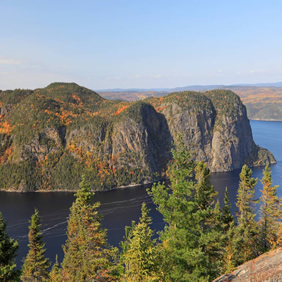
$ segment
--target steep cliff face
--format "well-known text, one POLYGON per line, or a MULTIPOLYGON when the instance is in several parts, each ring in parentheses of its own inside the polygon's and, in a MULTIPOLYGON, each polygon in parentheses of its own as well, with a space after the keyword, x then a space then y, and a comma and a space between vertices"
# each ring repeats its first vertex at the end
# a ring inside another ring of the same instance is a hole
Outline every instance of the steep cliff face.
POLYGON ((125 161, 129 159, 131 155, 137 155, 135 166, 142 164, 143 167, 152 174, 159 171, 166 169, 167 162, 170 158, 171 154, 170 151, 172 138, 165 118, 160 114, 158 114, 152 106, 144 103, 139 103, 128 109, 132 111, 132 113, 124 112, 124 113, 120 121, 114 124, 111 140, 111 154, 115 156, 118 155, 122 155, 125 157, 125 161))
POLYGON ((270 152, 255 145, 245 108, 238 97, 230 91, 218 90, 205 93, 191 92, 174 93, 164 97, 148 99, 143 102, 132 103, 120 101, 112 101, 101 98, 97 93, 74 84, 54 83, 43 89, 29 90, 20 90, 1 92, 0 98, 1 106, 0 135, 0 188, 28 190, 39 189, 66 189, 73 190, 77 188, 82 174, 86 174, 97 191, 123 185, 142 183, 163 177, 171 156, 172 142, 176 140, 177 134, 181 133, 184 141, 193 154, 195 161, 205 160, 213 172, 228 171, 239 168, 245 163, 251 165, 263 165, 267 162, 274 163, 275 159, 270 152), (6 175, 12 175, 7 180, 6 175))
POLYGON ((275 163, 275 159, 271 153, 263 149, 256 146, 253 140, 250 124, 246 113, 246 109, 237 95, 230 91, 220 90, 214 90, 204 94, 192 92, 184 92, 171 94, 165 97, 149 99, 148 101, 154 105, 167 118, 169 129, 175 141, 178 132, 181 132, 184 141, 193 154, 196 161, 202 160, 208 163, 210 169, 214 172, 230 171, 236 169, 241 168, 244 163, 251 165, 262 165, 267 162, 271 163, 275 163))

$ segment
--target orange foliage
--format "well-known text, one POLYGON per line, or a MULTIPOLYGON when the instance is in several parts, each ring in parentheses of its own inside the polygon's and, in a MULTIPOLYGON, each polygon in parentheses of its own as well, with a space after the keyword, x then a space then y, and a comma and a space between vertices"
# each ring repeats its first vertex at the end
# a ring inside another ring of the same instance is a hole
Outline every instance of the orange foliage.
POLYGON ((78 105, 82 105, 83 104, 81 100, 77 95, 73 94, 72 93, 72 98, 76 101, 78 105))
POLYGON ((71 153, 72 152, 81 159, 82 159, 83 155, 83 152, 81 148, 77 147, 76 146, 76 145, 72 143, 67 145, 67 151, 68 149, 71 153))
POLYGON ((5 122, 1 122, 0 125, 0 133, 3 134, 10 134, 15 126, 11 126, 8 122, 4 121, 5 122))
POLYGON ((119 114, 129 107, 129 105, 126 105, 121 107, 116 111, 115 115, 119 115, 119 114))
POLYGON ((92 113, 88 111, 85 112, 87 116, 93 117, 99 115, 99 112, 94 112, 92 113))
POLYGON ((79 115, 73 113, 73 112, 65 110, 61 110, 63 111, 60 113, 55 113, 55 115, 59 117, 61 122, 66 125, 70 124, 73 121, 68 117, 72 117, 75 118, 79 115))
POLYGON ((12 156, 12 151, 11 147, 8 147, 4 152, 4 153, 0 158, 0 163, 5 163, 8 159, 11 154, 12 156))
POLYGON ((167 106, 161 106, 155 107, 155 110, 158 112, 160 112, 167 108, 169 106, 165 105, 167 106))

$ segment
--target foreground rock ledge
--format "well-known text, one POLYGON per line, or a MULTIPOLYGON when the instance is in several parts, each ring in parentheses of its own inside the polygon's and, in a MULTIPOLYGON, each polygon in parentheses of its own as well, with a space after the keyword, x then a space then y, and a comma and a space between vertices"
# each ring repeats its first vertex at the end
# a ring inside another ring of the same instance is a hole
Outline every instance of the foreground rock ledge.
POLYGON ((271 251, 260 256, 253 260, 247 262, 240 266, 234 271, 232 273, 226 274, 214 280, 214 282, 241 281, 269 281, 274 282, 282 281, 282 248, 278 248, 278 249, 271 251))

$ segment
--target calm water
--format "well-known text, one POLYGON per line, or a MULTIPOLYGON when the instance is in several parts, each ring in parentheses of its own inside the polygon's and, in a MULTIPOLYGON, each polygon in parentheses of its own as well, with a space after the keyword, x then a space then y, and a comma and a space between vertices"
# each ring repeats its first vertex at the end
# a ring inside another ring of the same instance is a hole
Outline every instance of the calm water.
MULTIPOLYGON (((10 193, 0 192, 0 209, 8 223, 7 231, 10 236, 18 240, 20 245, 19 254, 17 262, 20 266, 23 257, 27 254, 28 232, 28 222, 36 206, 39 210, 42 221, 42 228, 47 249, 46 256, 54 261, 57 253, 60 261, 63 256, 61 245, 65 242, 66 225, 70 207, 73 201, 74 197, 72 193, 30 193, 26 194, 22 193, 10 193)), ((125 225, 130 225, 132 220, 138 220, 140 213, 140 209, 142 202, 146 202, 151 209, 151 215, 153 218, 153 227, 156 231, 162 229, 164 225, 161 216, 155 209, 150 198, 146 192, 146 187, 120 189, 107 192, 96 193, 95 200, 101 202, 100 210, 104 217, 103 226, 108 229, 108 239, 111 244, 117 246, 119 241, 123 238, 125 225)), ((282 135, 282 122, 273 122, 251 121, 255 143, 261 146, 270 149, 274 154, 277 160, 277 164, 272 167, 273 183, 282 186, 282 150, 280 150, 282 135)), ((216 189, 219 193, 218 197, 222 201, 224 195, 225 187, 227 187, 231 198, 233 213, 235 209, 236 194, 239 178, 239 170, 228 173, 217 173, 212 175, 211 180, 216 189)), ((252 175, 261 179, 262 175, 262 168, 255 168, 252 175)), ((260 194, 261 184, 259 182, 255 190, 258 198, 260 194)), ((280 196, 282 195, 281 187, 278 190, 280 196)))

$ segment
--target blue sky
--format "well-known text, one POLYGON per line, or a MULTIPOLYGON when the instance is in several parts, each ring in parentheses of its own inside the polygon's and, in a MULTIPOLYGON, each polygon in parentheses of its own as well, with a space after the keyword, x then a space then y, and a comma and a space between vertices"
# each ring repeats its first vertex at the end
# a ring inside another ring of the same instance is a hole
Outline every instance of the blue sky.
POLYGON ((29 88, 45 87, 50 83, 56 81, 74 82, 92 89, 119 88, 166 88, 198 84, 223 84, 271 82, 282 81, 282 1, 238 0, 182 0, 83 0, 77 1, 67 0, 33 0, 0 0, 0 89, 29 88))

